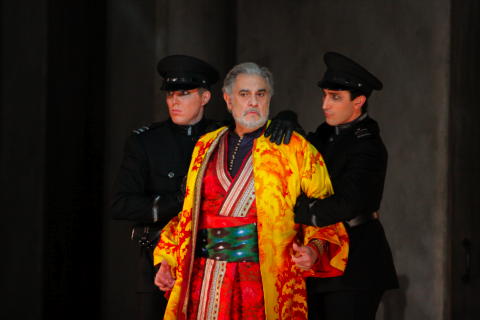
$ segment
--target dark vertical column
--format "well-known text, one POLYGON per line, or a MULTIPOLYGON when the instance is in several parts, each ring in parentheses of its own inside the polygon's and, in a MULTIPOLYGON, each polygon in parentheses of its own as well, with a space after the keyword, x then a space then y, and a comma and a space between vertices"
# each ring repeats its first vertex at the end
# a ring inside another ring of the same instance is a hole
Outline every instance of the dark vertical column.
POLYGON ((478 300, 480 293, 480 198, 478 194, 478 184, 480 180, 480 168, 478 160, 480 156, 480 127, 479 123, 480 115, 478 92, 478 78, 480 71, 480 5, 479 1, 451 1, 451 66, 450 137, 450 207, 451 273, 451 319, 476 319, 480 311, 478 300))
POLYGON ((43 206, 45 175, 44 169, 45 149, 45 123, 46 69, 47 51, 46 44, 47 32, 46 28, 47 4, 44 0, 36 1, 2 1, 0 13, 1 28, 0 143, 0 198, 1 208, 0 239, 1 249, 0 282, 3 293, 0 314, 0 319, 41 319, 42 312, 43 228, 43 206))
POLYGON ((124 142, 133 129, 150 124, 153 120, 155 64, 155 38, 154 25, 156 0, 112 0, 108 2, 107 19, 107 106, 105 158, 105 185, 104 248, 102 278, 103 293, 102 298, 102 319, 135 319, 136 306, 137 260, 139 255, 138 248, 130 239, 130 233, 131 223, 126 221, 112 221, 109 209, 113 183, 122 159, 124 142))
POLYGON ((47 84, 46 155, 44 285, 44 319, 62 318, 75 319, 100 319, 100 280, 102 243, 101 239, 103 186, 104 108, 105 6, 103 1, 86 1, 74 2, 51 0, 48 7, 48 80, 47 84))

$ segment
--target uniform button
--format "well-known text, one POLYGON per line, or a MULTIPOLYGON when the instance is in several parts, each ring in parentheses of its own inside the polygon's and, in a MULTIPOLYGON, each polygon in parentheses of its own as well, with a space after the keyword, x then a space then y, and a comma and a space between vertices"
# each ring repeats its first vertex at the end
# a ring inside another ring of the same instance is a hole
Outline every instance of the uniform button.
POLYGON ((173 178, 175 175, 175 173, 173 172, 169 172, 168 175, 169 178, 173 178))

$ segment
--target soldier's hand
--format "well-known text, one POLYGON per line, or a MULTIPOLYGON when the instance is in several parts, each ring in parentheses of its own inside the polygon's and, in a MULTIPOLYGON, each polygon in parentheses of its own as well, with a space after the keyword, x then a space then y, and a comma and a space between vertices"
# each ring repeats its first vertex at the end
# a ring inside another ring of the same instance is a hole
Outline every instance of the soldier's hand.
POLYGON ((282 141, 286 144, 290 143, 291 136, 293 132, 293 128, 290 123, 283 120, 274 119, 266 130, 264 136, 269 137, 270 135, 270 140, 278 145, 280 145, 282 141))
POLYGON ((174 285, 175 281, 175 279, 172 275, 172 271, 170 266, 167 262, 166 260, 163 260, 157 273, 156 274, 154 282, 159 288, 160 290, 164 291, 168 291, 172 289, 174 285))
POLYGON ((295 223, 313 226, 317 226, 315 222, 316 217, 314 217, 310 211, 310 209, 315 203, 318 200, 309 198, 303 193, 297 198, 296 204, 294 208, 294 212, 295 214, 294 219, 295 223))
POLYGON ((316 251, 310 247, 309 246, 299 245, 298 244, 294 242, 292 247, 293 251, 292 260, 300 269, 307 270, 311 269, 312 267, 315 263, 318 257, 318 255, 316 251))
POLYGON ((285 144, 289 144, 293 131, 296 131, 301 134, 305 135, 302 127, 299 125, 297 115, 292 111, 287 110, 278 113, 272 120, 269 126, 264 133, 265 137, 270 137, 270 141, 275 143, 279 146, 282 142, 285 144))

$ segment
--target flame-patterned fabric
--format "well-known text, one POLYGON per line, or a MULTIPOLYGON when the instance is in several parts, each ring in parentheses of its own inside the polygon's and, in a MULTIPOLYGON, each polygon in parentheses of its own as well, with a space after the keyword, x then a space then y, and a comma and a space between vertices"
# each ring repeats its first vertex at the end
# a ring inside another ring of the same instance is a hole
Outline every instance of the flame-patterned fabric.
MULTIPOLYGON (((263 136, 256 139, 252 151, 252 161, 255 199, 252 205, 255 206, 258 237, 258 249, 261 284, 266 319, 307 319, 305 276, 329 277, 342 275, 346 265, 348 254, 348 236, 342 223, 320 228, 294 224, 294 214, 293 209, 297 198, 302 191, 309 197, 325 198, 333 194, 332 186, 322 158, 318 151, 301 136, 294 133, 289 145, 276 145, 263 136), (292 263, 292 245, 294 241, 307 244, 314 239, 324 240, 329 249, 324 251, 328 256, 321 258, 313 270, 304 272, 292 263)), ((218 145, 229 128, 223 127, 200 138, 194 150, 187 179, 187 188, 183 209, 162 231, 159 242, 154 252, 154 263, 157 264, 165 260, 172 266, 176 280, 173 288, 170 293, 165 319, 196 319, 199 314, 188 314, 188 310, 195 310, 189 304, 192 287, 201 275, 195 260, 196 241, 202 222, 202 187, 209 163, 217 151, 218 145)))

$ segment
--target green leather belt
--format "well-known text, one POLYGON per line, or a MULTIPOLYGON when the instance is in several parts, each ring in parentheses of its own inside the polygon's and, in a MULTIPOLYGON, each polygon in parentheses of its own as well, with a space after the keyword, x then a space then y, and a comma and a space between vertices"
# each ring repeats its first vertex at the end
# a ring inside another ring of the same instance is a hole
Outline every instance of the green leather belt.
POLYGON ((237 262, 258 262, 258 241, 256 224, 253 223, 245 225, 233 227, 217 228, 202 229, 199 231, 197 256, 213 259, 220 261, 237 262))

